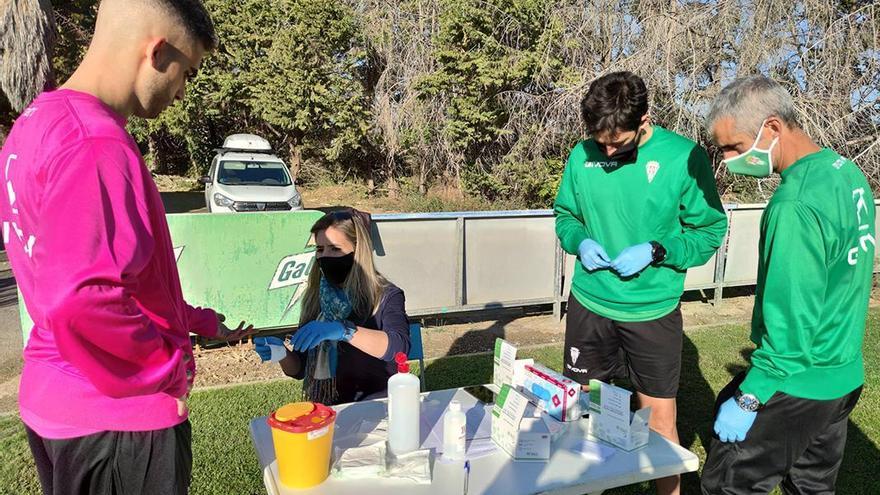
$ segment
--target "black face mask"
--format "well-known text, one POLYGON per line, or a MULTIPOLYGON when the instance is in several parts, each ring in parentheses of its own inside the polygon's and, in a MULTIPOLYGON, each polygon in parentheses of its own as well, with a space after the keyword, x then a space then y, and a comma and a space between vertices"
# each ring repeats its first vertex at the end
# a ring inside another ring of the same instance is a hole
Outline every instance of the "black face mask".
POLYGON ((318 263, 324 277, 330 282, 335 285, 340 286, 344 283, 351 270, 354 263, 354 252, 340 257, 322 257, 318 258, 318 263))
POLYGON ((618 148, 613 154, 609 156, 609 160, 621 163, 632 163, 637 161, 639 142, 643 132, 639 131, 637 135, 630 141, 618 148))

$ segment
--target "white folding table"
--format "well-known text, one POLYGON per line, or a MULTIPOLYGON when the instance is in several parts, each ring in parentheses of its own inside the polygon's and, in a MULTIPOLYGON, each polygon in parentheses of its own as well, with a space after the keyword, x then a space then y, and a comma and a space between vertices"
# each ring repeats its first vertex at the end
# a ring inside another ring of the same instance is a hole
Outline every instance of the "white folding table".
MULTIPOLYGON (((511 495, 540 493, 577 495, 598 493, 613 488, 698 470, 699 461, 696 455, 651 431, 649 443, 638 450, 627 452, 619 449, 609 458, 601 462, 584 457, 576 451, 585 437, 586 419, 570 425, 562 436, 553 443, 551 457, 548 462, 514 461, 502 450, 472 460, 468 486, 468 495, 491 494, 511 495)), ((341 495, 386 495, 390 493, 454 495, 463 493, 465 477, 462 463, 433 462, 432 484, 419 484, 412 481, 388 478, 348 480, 334 478, 332 474, 323 484, 308 490, 287 489, 279 481, 272 437, 265 416, 251 420, 250 428, 268 495, 304 495, 308 494, 341 495)), ((345 431, 365 422, 379 424, 386 416, 386 398, 337 406, 336 431, 345 431)), ((431 417, 443 418, 441 412, 453 398, 460 401, 464 410, 482 404, 462 388, 423 393, 422 398, 422 411, 432 411, 431 417)), ((426 440, 427 432, 422 430, 422 443, 426 440)))

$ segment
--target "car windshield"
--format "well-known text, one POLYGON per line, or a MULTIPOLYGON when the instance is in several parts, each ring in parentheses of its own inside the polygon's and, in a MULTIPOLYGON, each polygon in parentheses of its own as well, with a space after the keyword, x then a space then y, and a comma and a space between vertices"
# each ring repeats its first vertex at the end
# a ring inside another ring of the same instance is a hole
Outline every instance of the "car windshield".
POLYGON ((285 165, 280 162, 242 161, 221 161, 218 176, 218 183, 225 185, 241 185, 288 186, 292 184, 285 165))

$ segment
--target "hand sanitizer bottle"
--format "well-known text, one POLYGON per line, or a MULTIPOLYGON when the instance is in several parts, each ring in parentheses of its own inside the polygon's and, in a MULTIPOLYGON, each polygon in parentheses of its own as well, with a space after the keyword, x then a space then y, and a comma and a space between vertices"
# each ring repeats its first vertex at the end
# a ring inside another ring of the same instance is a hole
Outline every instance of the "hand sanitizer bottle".
POLYGON ((461 409, 461 404, 454 400, 450 402, 448 409, 444 415, 443 424, 443 457, 450 460, 464 460, 465 456, 466 442, 466 415, 461 409))
POLYGON ((397 455, 408 453, 418 449, 420 440, 420 383, 418 378, 410 373, 406 355, 402 353, 397 353, 394 358, 398 365, 398 373, 389 378, 388 383, 388 446, 391 453, 397 455))

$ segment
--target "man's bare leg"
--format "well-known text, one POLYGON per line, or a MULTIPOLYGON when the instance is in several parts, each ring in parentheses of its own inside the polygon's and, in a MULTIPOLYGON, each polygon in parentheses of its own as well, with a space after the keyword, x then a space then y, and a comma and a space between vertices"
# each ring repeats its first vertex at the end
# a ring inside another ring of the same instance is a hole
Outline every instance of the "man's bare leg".
MULTIPOLYGON (((674 443, 679 444, 679 440, 676 423, 677 413, 677 408, 676 399, 672 398, 658 398, 645 395, 637 392, 640 408, 651 407, 651 415, 649 424, 650 428, 674 443)), ((680 492, 680 475, 668 477, 656 480, 657 495, 678 495, 680 492)))

